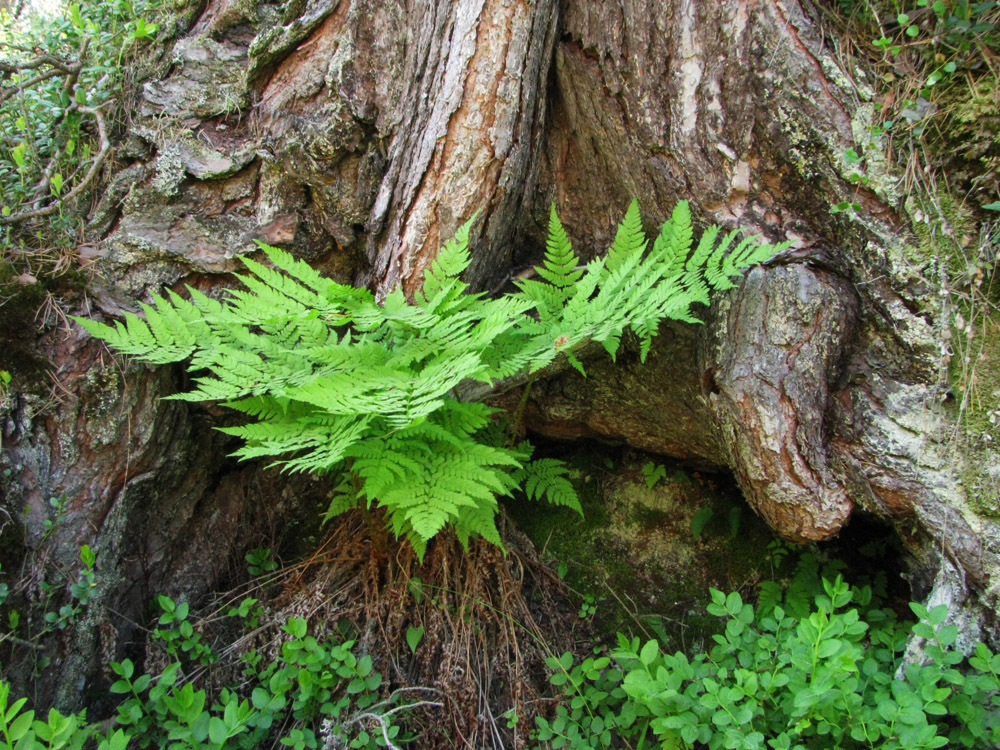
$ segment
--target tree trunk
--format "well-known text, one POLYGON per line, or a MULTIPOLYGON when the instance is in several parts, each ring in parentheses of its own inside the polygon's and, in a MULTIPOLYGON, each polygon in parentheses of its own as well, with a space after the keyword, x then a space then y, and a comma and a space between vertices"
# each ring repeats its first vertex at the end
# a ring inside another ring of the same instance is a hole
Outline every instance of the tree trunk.
MULTIPOLYGON (((950 425, 938 408, 945 392, 936 314, 906 273, 906 219, 897 196, 851 185, 842 158, 875 110, 862 70, 845 70, 826 46, 807 5, 796 0, 649 1, 433 0, 422 3, 302 0, 284 7, 209 0, 167 42, 161 75, 145 81, 130 132, 118 152, 118 169, 90 223, 94 240, 80 250, 93 279, 73 312, 114 317, 165 286, 215 288, 257 239, 285 247, 341 280, 413 292, 439 245, 478 210, 468 280, 486 291, 502 285, 516 267, 540 259, 548 205, 554 201, 579 251, 589 258, 605 249, 631 196, 638 198, 650 230, 687 198, 700 225, 745 226, 773 241, 794 240, 791 249, 712 302, 703 326, 664 325, 648 363, 589 361, 586 381, 570 371, 535 385, 526 419, 531 430, 564 438, 597 436, 733 472, 752 507, 784 538, 798 542, 829 538, 859 510, 890 520, 919 560, 918 573, 970 613, 997 612, 998 528, 969 510, 947 442, 950 425), (857 214, 831 214, 829 207, 847 198, 862 206, 857 214)), ((76 569, 79 544, 98 552, 98 595, 41 682, 59 688, 58 702, 70 706, 99 675, 98 653, 127 654, 145 596, 161 592, 197 597, 216 585, 262 523, 283 524, 323 491, 221 460, 229 445, 209 429, 220 413, 158 400, 178 388, 176 372, 120 365, 77 327, 47 333, 38 343, 59 383, 59 406, 43 410, 27 396, 7 408, 2 460, 12 471, 5 502, 12 515, 27 505, 23 523, 33 569, 76 569), (48 499, 62 496, 66 507, 55 526, 48 499), (243 492, 261 482, 284 502, 243 492)))

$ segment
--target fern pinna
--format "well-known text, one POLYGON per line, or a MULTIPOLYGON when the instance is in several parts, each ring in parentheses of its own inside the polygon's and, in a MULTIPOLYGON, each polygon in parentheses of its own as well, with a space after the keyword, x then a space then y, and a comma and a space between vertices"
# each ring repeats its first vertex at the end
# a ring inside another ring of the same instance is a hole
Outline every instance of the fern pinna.
POLYGON ((636 201, 632 201, 609 252, 582 267, 553 208, 544 264, 536 269, 539 278, 518 281, 519 292, 494 299, 470 292, 459 276, 469 265, 468 239, 471 220, 439 252, 412 303, 397 289, 380 306, 369 291, 335 283, 280 249, 259 245, 271 265, 244 258, 249 273, 237 276, 245 288, 228 291, 222 302, 189 288, 189 301, 170 291, 143 307, 145 319, 130 314, 113 326, 77 318, 82 327, 120 351, 155 364, 189 360, 195 389, 170 397, 191 401, 216 400, 251 417, 246 425, 221 429, 245 441, 235 454, 245 459, 270 457, 287 470, 316 473, 343 472, 345 476, 333 498, 328 516, 359 505, 384 507, 391 531, 409 540, 422 558, 429 539, 450 526, 463 542, 478 534, 500 545, 495 522, 498 497, 522 488, 529 496, 580 510, 565 466, 551 459, 530 460, 530 445, 509 446, 495 424, 495 410, 483 404, 458 401, 454 388, 468 378, 488 384, 521 373, 535 373, 564 354, 581 373, 584 367, 572 352, 590 340, 600 341, 613 357, 626 327, 640 335, 643 360, 662 318, 694 322, 692 303, 707 304, 709 289, 727 289, 745 268, 770 258, 778 248, 747 238, 733 248, 734 233, 718 241, 718 229, 707 230, 693 254, 691 217, 686 202, 679 203, 648 252, 636 201))

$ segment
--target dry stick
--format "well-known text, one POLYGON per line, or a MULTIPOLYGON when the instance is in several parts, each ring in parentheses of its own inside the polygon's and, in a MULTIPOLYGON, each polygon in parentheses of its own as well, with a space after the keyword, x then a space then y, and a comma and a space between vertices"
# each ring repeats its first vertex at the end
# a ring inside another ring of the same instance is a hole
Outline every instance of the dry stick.
POLYGON ((46 64, 69 72, 73 64, 53 54, 44 52, 38 53, 32 48, 0 42, 0 46, 23 52, 35 52, 35 57, 27 61, 21 62, 11 62, 7 60, 0 60, 0 72, 9 73, 17 73, 21 71, 34 69, 46 64))
POLYGON ((42 81, 65 74, 65 70, 54 69, 40 73, 25 81, 0 91, 0 105, 17 93, 21 93, 28 88, 42 81))
POLYGON ((365 719, 374 720, 380 727, 386 747, 392 750, 401 750, 398 746, 392 743, 388 735, 388 723, 385 718, 391 715, 401 709, 407 709, 425 706, 430 706, 442 708, 444 704, 434 701, 420 701, 416 703, 397 707, 387 712, 383 715, 367 712, 355 716, 348 724, 356 724, 365 719))
POLYGON ((96 176, 110 152, 111 146, 107 134, 105 122, 99 108, 95 108, 80 106, 79 111, 94 116, 97 122, 100 142, 100 150, 82 181, 61 199, 43 208, 21 212, 6 217, 0 216, 0 226, 13 224, 34 218, 39 218, 56 213, 59 209, 61 203, 68 203, 82 193, 90 184, 96 176))
POLYGON ((47 79, 61 75, 68 75, 64 90, 68 91, 76 83, 83 66, 83 60, 90 42, 89 37, 84 40, 77 62, 72 64, 51 55, 43 54, 25 63, 11 63, 4 61, 0 61, 0 73, 8 74, 15 73, 22 73, 48 64, 52 69, 36 75, 26 81, 21 81, 7 89, 0 90, 0 105, 16 93, 22 93, 27 89, 47 79))

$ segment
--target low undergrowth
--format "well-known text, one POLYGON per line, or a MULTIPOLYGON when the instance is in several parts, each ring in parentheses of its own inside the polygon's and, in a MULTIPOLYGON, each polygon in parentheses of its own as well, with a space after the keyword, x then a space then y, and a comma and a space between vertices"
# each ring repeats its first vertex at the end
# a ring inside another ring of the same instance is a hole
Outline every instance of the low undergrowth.
POLYGON ((570 653, 548 659, 552 683, 565 693, 552 718, 537 720, 540 748, 592 748, 635 747, 799 750, 833 748, 919 749, 945 747, 990 748, 1000 743, 1000 657, 980 642, 969 659, 957 649, 958 627, 946 624, 947 608, 909 604, 917 622, 902 621, 885 605, 878 587, 848 585, 839 574, 831 580, 818 574, 815 558, 805 556, 796 575, 784 590, 773 581, 762 584, 756 607, 734 592, 727 594, 713 589, 707 611, 725 623, 710 649, 693 654, 663 652, 660 642, 618 635, 618 647, 577 662, 570 653))
MULTIPOLYGON (((130 747, 292 747, 297 749, 325 747, 526 747, 529 725, 508 728, 503 717, 507 712, 532 719, 546 706, 548 642, 574 643, 575 608, 556 576, 537 559, 529 542, 502 524, 506 553, 483 540, 472 541, 467 552, 453 534, 438 535, 420 563, 411 547, 384 531, 384 518, 353 512, 341 517, 315 551, 298 563, 279 567, 261 550, 252 551, 247 562, 259 576, 196 613, 186 603, 158 597, 145 644, 122 644, 115 663, 107 665, 106 680, 121 702, 116 714, 100 726, 101 732, 121 730, 130 747)), ((82 714, 75 719, 64 748, 88 738, 96 728, 82 714)), ((49 747, 40 724, 35 739, 19 746, 20 750, 49 747)), ((108 686, 92 685, 91 693, 105 695, 108 686)), ((38 716, 19 725, 30 728, 38 716)))
POLYGON ((760 584, 756 603, 713 589, 707 611, 719 626, 710 649, 668 654, 660 641, 619 633, 616 647, 573 644, 572 608, 557 580, 506 527, 508 555, 479 540, 465 553, 457 540, 442 536, 433 542, 424 561, 359 515, 346 517, 308 560, 279 569, 262 549, 246 558, 257 578, 196 617, 187 603, 159 596, 143 659, 122 658, 107 665, 111 693, 120 699, 114 715, 96 724, 84 713, 38 715, 0 681, 0 749, 25 750, 160 748, 438 748, 701 748, 762 749, 995 747, 1000 740, 1000 657, 979 643, 968 658, 957 648, 958 628, 946 623, 947 608, 910 604, 915 620, 903 619, 887 603, 883 575, 867 585, 852 586, 810 554, 803 555, 789 580, 760 584))

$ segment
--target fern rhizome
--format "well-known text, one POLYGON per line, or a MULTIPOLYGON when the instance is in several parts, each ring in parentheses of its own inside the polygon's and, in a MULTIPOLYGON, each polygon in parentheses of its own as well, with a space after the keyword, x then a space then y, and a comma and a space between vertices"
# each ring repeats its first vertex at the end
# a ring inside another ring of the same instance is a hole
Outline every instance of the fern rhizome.
POLYGON ((648 251, 636 201, 632 201, 609 252, 582 267, 553 208, 546 254, 535 279, 517 281, 519 292, 494 299, 470 292, 459 277, 469 264, 468 239, 471 220, 439 252, 412 303, 397 289, 380 306, 369 291, 333 282, 282 250, 260 245, 271 266, 244 257, 249 273, 237 276, 245 288, 228 290, 222 302, 190 288, 190 302, 171 291, 143 308, 146 320, 131 314, 113 326, 77 318, 85 329, 121 352, 157 365, 188 359, 197 388, 171 397, 191 401, 218 401, 251 417, 249 425, 221 429, 245 440, 235 455, 245 459, 273 456, 286 470, 343 474, 327 516, 358 506, 384 508, 391 532, 409 539, 421 559, 430 538, 451 526, 464 545, 474 533, 500 545, 495 519, 497 498, 522 488, 529 496, 580 510, 564 464, 552 459, 531 460, 531 444, 510 445, 490 406, 458 400, 455 387, 469 379, 489 384, 520 374, 534 374, 562 355, 583 372, 574 350, 591 340, 601 342, 613 358, 628 327, 640 337, 643 360, 661 319, 693 322, 692 304, 707 304, 710 289, 727 289, 744 268, 767 260, 780 248, 708 229, 692 253, 692 222, 686 202, 679 203, 648 251))

